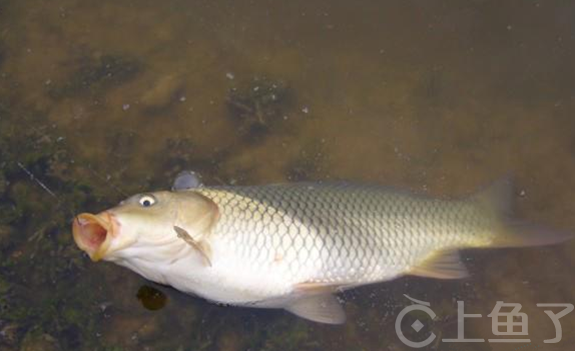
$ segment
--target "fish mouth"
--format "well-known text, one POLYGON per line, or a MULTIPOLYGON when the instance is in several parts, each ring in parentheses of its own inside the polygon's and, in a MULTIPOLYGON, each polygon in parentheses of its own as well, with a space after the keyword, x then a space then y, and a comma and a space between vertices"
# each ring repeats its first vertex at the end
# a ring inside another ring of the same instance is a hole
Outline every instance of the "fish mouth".
POLYGON ((82 213, 74 218, 72 231, 75 243, 82 250, 88 254, 92 261, 96 262, 105 257, 109 250, 112 238, 117 235, 118 226, 118 222, 111 213, 106 211, 96 215, 88 213, 82 213))

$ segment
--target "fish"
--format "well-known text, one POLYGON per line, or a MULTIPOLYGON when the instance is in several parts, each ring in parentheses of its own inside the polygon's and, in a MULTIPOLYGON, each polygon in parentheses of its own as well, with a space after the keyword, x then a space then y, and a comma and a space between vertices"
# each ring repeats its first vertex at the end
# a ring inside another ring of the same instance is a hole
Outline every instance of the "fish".
POLYGON ((499 181, 474 194, 454 199, 436 198, 384 186, 349 182, 309 182, 245 186, 204 186, 196 173, 185 171, 178 175, 170 190, 137 194, 98 214, 82 213, 73 220, 72 231, 75 242, 93 261, 109 261, 134 271, 147 279, 220 304, 259 308, 284 309, 302 318, 319 323, 342 324, 347 319, 337 293, 360 286, 387 281, 408 275, 440 279, 463 279, 469 275, 459 253, 463 249, 522 247, 557 244, 574 238, 570 233, 554 231, 514 219, 510 210, 513 192, 509 180, 499 181))

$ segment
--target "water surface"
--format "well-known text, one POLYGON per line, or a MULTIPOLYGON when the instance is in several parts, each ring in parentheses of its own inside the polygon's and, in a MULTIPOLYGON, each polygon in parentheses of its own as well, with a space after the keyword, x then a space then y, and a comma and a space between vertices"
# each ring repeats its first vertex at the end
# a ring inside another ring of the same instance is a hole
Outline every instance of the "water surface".
POLYGON ((434 343, 425 350, 568 350, 575 337, 575 312, 561 319, 564 337, 560 344, 543 344, 556 335, 552 322, 536 303, 574 303, 573 244, 544 248, 475 251, 464 254, 472 278, 449 282, 409 277, 345 293, 348 323, 337 327, 312 324, 284 312, 221 307, 151 283, 122 268, 107 263, 94 264, 74 246, 69 223, 74 213, 99 211, 136 192, 169 188, 174 175, 186 168, 199 172, 207 184, 256 184, 302 180, 346 179, 405 187, 437 196, 462 197, 498 178, 512 176, 516 184, 517 213, 524 219, 575 232, 575 117, 575 5, 568 1, 298 1, 218 1, 178 0, 154 1, 0 0, 0 350, 409 350, 395 334, 395 318, 410 303, 402 294, 430 302, 438 317, 410 337, 423 339, 432 330, 441 338, 457 337, 457 300, 465 300, 465 312, 484 315, 465 322, 465 337, 494 339, 490 314, 497 301, 521 303, 529 318, 529 344, 471 343, 434 343))

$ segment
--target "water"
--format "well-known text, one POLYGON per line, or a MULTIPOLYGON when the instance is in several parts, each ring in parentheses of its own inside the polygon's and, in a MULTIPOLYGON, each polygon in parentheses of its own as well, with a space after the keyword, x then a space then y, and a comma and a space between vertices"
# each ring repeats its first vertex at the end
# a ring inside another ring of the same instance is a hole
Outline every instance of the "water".
POLYGON ((460 196, 503 176, 513 176, 517 185, 517 211, 523 218, 575 232, 575 219, 572 203, 575 193, 575 65, 575 5, 567 1, 470 1, 466 2, 370 1, 206 1, 188 0, 148 1, 0 0, 0 351, 27 350, 408 350, 395 333, 395 320, 403 308, 412 304, 402 294, 430 302, 437 319, 417 315, 405 323, 405 330, 417 316, 426 325, 420 334, 406 331, 406 335, 421 340, 432 330, 439 338, 424 350, 568 350, 574 338, 575 312, 562 318, 563 342, 544 345, 543 341, 555 337, 553 323, 536 303, 574 303, 573 243, 555 247, 464 253, 472 278, 448 282, 409 277, 345 293, 348 324, 336 327, 312 324, 280 311, 243 309, 217 306, 151 283, 113 264, 92 264, 73 244, 69 223, 74 212, 103 210, 133 192, 169 188, 174 175, 183 169, 195 169, 208 184, 257 184, 297 180, 346 179, 402 186, 439 196, 460 196), (529 319, 529 343, 444 343, 438 339, 457 337, 457 300, 465 300, 465 312, 484 316, 465 320, 465 338, 502 339, 493 333, 490 315, 497 301, 521 303, 529 319))

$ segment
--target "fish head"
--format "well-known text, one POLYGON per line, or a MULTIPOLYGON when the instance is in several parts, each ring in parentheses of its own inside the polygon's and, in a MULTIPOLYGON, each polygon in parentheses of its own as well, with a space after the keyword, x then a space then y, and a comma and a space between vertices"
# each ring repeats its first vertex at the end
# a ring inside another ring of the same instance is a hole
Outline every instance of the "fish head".
POLYGON ((137 194, 121 202, 117 206, 97 214, 85 213, 80 214, 74 218, 73 227, 73 237, 78 247, 87 253, 93 261, 105 260, 110 261, 123 261, 132 259, 159 262, 173 260, 175 255, 182 254, 187 244, 179 238, 174 229, 175 226, 183 228, 192 236, 200 238, 208 232, 218 216, 218 209, 214 202, 202 195, 194 191, 182 191, 178 192, 163 191, 150 193, 137 194))

